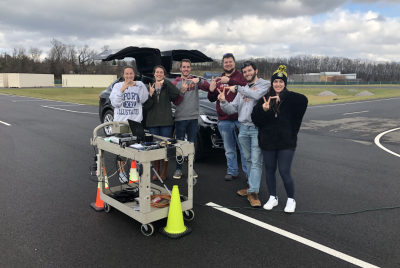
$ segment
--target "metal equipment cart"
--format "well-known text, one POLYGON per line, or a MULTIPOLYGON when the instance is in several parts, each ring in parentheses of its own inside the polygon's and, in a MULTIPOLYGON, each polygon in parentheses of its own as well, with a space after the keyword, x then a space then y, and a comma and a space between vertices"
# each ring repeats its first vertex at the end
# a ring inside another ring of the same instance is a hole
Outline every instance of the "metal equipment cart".
MULTIPOLYGON (((163 148, 147 151, 143 151, 128 147, 123 148, 119 145, 105 141, 106 137, 97 135, 98 130, 106 126, 112 125, 113 133, 120 133, 124 128, 127 130, 128 123, 120 121, 116 122, 107 122, 96 127, 93 132, 93 139, 91 139, 91 145, 97 146, 98 150, 97 159, 97 173, 98 179, 101 183, 100 197, 104 202, 104 211, 109 212, 112 207, 124 213, 142 224, 141 230, 144 235, 149 236, 153 234, 155 227, 150 223, 167 217, 169 207, 161 208, 155 208, 151 207, 151 189, 158 189, 163 194, 168 194, 167 190, 163 187, 150 183, 151 179, 150 164, 151 161, 163 159, 167 158, 167 149, 163 148), (105 174, 103 167, 105 166, 104 153, 105 151, 113 154, 122 156, 138 162, 143 165, 143 173, 139 178, 139 183, 134 183, 124 184, 106 189, 105 184, 105 174), (109 196, 112 193, 132 186, 138 186, 139 190, 139 200, 140 211, 135 211, 133 207, 138 204, 135 202, 122 203, 109 196)), ((194 144, 189 142, 179 140, 176 154, 188 155, 188 196, 181 203, 184 220, 191 220, 194 218, 193 205, 193 172, 194 144)), ((155 136, 159 140, 167 140, 167 138, 155 136)))

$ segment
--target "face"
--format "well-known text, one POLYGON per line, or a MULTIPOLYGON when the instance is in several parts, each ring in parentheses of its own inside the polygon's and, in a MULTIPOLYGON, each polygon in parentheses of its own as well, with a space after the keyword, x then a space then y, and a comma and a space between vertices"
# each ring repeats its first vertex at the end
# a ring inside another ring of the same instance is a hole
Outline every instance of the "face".
POLYGON ((164 79, 165 78, 165 74, 163 69, 161 68, 157 68, 154 73, 155 79, 158 81, 160 81, 164 79))
POLYGON ((232 57, 228 57, 230 58, 224 58, 223 61, 223 68, 226 74, 227 72, 228 74, 233 72, 235 68, 235 62, 232 57))
POLYGON ((273 82, 273 87, 276 93, 279 93, 284 89, 285 85, 284 81, 281 79, 275 79, 273 82))
POLYGON ((126 81, 133 81, 134 79, 134 75, 135 77, 133 69, 129 68, 127 68, 124 70, 124 74, 123 76, 126 81))
POLYGON ((182 74, 184 77, 188 77, 191 71, 191 67, 189 62, 182 62, 182 67, 181 65, 180 70, 182 74))
POLYGON ((245 77, 246 81, 250 83, 254 81, 257 76, 258 70, 254 70, 252 66, 246 66, 246 67, 242 69, 243 75, 245 77))

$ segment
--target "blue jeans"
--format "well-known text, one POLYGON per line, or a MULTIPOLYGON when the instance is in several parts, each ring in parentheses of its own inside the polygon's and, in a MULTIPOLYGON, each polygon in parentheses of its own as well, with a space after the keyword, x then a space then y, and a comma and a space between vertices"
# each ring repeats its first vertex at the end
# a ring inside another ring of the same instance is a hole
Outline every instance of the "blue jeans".
POLYGON ((248 181, 250 187, 247 193, 253 192, 258 194, 260 186, 262 171, 262 166, 263 158, 261 150, 258 143, 258 128, 254 126, 247 126, 242 124, 240 128, 239 139, 240 143, 242 147, 244 156, 245 156, 247 165, 248 181))
MULTIPOLYGON (((187 141, 191 142, 194 144, 196 140, 196 136, 198 131, 198 119, 191 119, 193 120, 189 120, 175 121, 175 125, 176 139, 181 140, 185 140, 185 135, 187 132, 187 141)), ((182 164, 177 163, 179 162, 182 163, 182 157, 178 156, 177 159, 176 166, 176 170, 182 170, 182 164)), ((193 164, 193 169, 194 167, 194 162, 193 164)))
POLYGON ((160 136, 169 138, 171 134, 172 128, 174 126, 170 125, 172 126, 164 126, 150 127, 148 128, 150 133, 151 134, 160 136))
POLYGON ((247 176, 247 171, 246 160, 243 154, 242 148, 238 139, 235 129, 236 127, 239 129, 241 124, 236 120, 222 120, 218 122, 218 129, 220 133, 223 140, 228 169, 227 170, 227 174, 230 174, 234 176, 238 176, 238 168, 237 157, 236 142, 239 148, 241 157, 242 169, 247 176))

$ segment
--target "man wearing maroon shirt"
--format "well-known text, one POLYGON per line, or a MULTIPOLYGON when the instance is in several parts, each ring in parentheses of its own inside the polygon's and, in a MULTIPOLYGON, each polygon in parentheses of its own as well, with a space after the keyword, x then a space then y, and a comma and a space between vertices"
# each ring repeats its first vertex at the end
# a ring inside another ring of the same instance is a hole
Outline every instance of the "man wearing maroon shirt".
MULTIPOLYGON (((209 102, 217 102, 216 106, 218 115, 218 128, 223 140, 228 169, 227 170, 227 175, 225 176, 225 180, 230 181, 238 176, 238 169, 236 145, 237 144, 240 150, 242 169, 247 176, 247 170, 246 161, 235 130, 240 128, 240 124, 238 120, 238 113, 229 115, 222 111, 218 97, 219 94, 216 88, 220 88, 221 84, 227 84, 231 86, 239 85, 244 87, 247 83, 241 72, 235 69, 235 59, 232 53, 225 53, 222 59, 224 72, 221 77, 217 77, 215 80, 213 79, 210 85, 208 96, 209 102)), ((228 94, 229 90, 225 90, 226 101, 231 102, 235 99, 237 92, 228 94)))

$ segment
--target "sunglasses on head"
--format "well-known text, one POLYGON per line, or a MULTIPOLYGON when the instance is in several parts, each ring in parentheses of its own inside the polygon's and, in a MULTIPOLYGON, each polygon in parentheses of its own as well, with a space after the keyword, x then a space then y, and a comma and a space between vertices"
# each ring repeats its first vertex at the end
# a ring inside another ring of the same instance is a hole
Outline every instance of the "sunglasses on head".
POLYGON ((231 53, 225 53, 223 56, 223 57, 228 56, 233 56, 233 54, 231 53))
POLYGON ((241 70, 242 69, 248 66, 253 66, 253 62, 249 61, 244 62, 241 66, 241 70))

